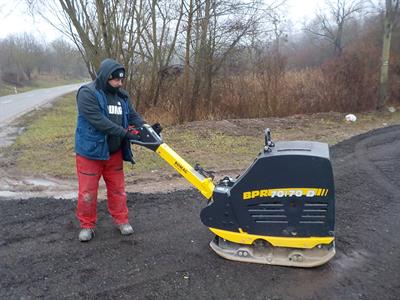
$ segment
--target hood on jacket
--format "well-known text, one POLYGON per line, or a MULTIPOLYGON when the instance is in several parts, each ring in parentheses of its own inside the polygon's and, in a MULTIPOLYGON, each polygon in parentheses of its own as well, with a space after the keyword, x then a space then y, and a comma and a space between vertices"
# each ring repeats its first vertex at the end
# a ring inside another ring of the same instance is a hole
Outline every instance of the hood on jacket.
POLYGON ((96 82, 96 86, 104 91, 105 91, 109 88, 107 88, 108 84, 108 79, 111 73, 118 69, 123 69, 125 70, 124 66, 112 59, 108 58, 101 62, 100 67, 97 73, 96 82))

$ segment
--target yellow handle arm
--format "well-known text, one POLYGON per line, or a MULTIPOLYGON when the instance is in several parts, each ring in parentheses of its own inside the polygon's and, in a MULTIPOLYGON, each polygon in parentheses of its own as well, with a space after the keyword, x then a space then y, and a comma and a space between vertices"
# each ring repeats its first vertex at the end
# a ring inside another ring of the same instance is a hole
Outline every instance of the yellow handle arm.
POLYGON ((213 183, 211 178, 207 178, 199 173, 189 164, 182 158, 172 149, 166 144, 162 143, 156 150, 157 153, 170 165, 177 171, 187 180, 201 192, 207 199, 211 198, 215 187, 213 183))

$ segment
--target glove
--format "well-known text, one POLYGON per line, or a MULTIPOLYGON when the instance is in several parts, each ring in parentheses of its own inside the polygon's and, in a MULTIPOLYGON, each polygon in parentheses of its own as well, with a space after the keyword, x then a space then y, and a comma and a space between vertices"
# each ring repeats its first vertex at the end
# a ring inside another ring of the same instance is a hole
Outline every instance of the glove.
POLYGON ((136 126, 130 125, 129 125, 127 129, 127 131, 135 135, 140 135, 140 130, 135 127, 136 126))
POLYGON ((139 134, 135 134, 128 130, 125 135, 125 138, 129 140, 129 141, 136 140, 140 140, 140 136, 139 134))
POLYGON ((155 132, 159 135, 163 129, 161 125, 159 124, 161 123, 155 123, 151 126, 155 132))

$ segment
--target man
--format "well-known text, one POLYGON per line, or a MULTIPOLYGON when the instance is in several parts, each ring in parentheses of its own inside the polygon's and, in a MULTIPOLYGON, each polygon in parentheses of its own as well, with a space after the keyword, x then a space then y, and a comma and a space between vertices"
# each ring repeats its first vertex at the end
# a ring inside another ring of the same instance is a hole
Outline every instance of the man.
POLYGON ((106 185, 108 210, 122 235, 128 235, 133 233, 132 227, 129 223, 124 180, 123 161, 133 161, 129 140, 140 138, 127 130, 130 125, 137 127, 143 126, 144 122, 139 114, 133 109, 130 98, 126 91, 121 88, 125 77, 125 68, 113 59, 105 59, 101 64, 95 80, 79 89, 77 95, 77 102, 78 116, 75 140, 76 163, 79 186, 78 200, 76 214, 80 224, 79 240, 83 242, 90 241, 93 237, 97 219, 97 196, 99 181, 102 175, 106 185))

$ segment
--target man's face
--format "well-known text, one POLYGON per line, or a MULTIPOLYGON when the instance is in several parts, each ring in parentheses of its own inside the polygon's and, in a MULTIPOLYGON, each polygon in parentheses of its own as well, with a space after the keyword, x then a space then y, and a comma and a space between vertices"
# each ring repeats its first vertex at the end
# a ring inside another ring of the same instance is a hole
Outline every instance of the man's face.
POLYGON ((116 78, 112 79, 108 81, 109 85, 115 88, 119 88, 123 86, 123 78, 116 78))

